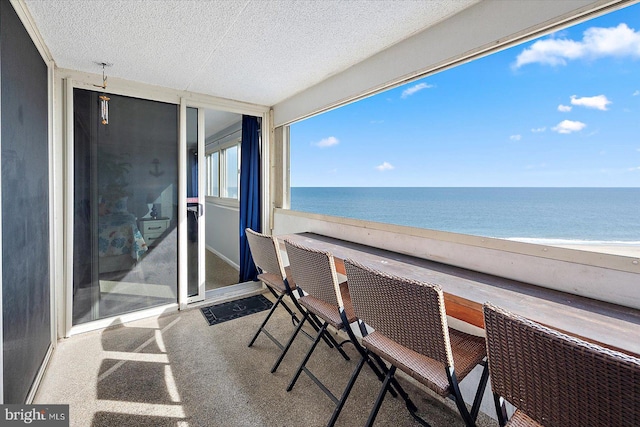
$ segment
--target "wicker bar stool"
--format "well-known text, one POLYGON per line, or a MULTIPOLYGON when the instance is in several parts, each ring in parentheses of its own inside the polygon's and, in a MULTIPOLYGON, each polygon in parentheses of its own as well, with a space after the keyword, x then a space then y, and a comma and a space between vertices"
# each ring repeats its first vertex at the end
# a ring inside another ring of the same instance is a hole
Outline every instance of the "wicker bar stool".
POLYGON ((344 260, 354 310, 357 317, 375 330, 364 336, 362 342, 367 351, 377 356, 390 364, 388 369, 384 363, 380 366, 386 376, 366 425, 372 425, 388 390, 393 385, 401 393, 412 416, 423 425, 429 424, 416 414, 417 408, 397 383, 395 372, 399 369, 442 396, 453 398, 466 425, 474 427, 488 377, 484 339, 448 328, 442 291, 439 286, 415 281, 377 271, 351 260, 344 260), (470 413, 465 404, 458 385, 476 365, 485 365, 470 413))
MULTIPOLYGON (((260 333, 263 333, 282 351, 271 369, 271 374, 276 371, 289 349, 290 345, 286 346, 279 342, 265 327, 275 310, 280 305, 288 312, 294 325, 298 324, 300 321, 292 309, 285 303, 284 299, 287 295, 300 313, 304 312, 293 292, 297 291, 300 297, 302 294, 292 278, 290 268, 284 266, 276 238, 246 228, 246 234, 250 248, 252 257, 260 273, 258 277, 277 300, 274 304, 248 345, 249 348, 254 344, 260 333)), ((324 337, 327 344, 331 347, 337 344, 332 336, 324 337)), ((312 320, 310 324, 317 332, 320 328, 312 320)))
MULTIPOLYGON (((356 321, 352 306, 347 283, 339 283, 332 254, 304 247, 289 241, 285 241, 286 248, 290 263, 290 267, 299 287, 303 290, 305 295, 299 298, 299 302, 306 310, 303 318, 298 327, 291 337, 289 344, 294 340, 303 323, 307 320, 314 320, 321 326, 315 339, 287 387, 287 391, 291 391, 302 372, 306 373, 334 403, 336 407, 327 425, 334 425, 351 390, 364 364, 368 363, 380 380, 384 378, 383 374, 371 360, 364 349, 359 345, 349 325, 356 321), (345 329, 350 339, 343 342, 336 348, 345 359, 349 360, 348 356, 341 348, 344 343, 351 342, 359 353, 360 357, 343 392, 339 399, 305 366, 323 335, 330 335, 326 329, 330 325, 338 330, 345 329)), ((395 395, 395 390, 391 391, 395 395)))
POLYGON ((566 426, 640 426, 640 359, 601 347, 564 334, 487 303, 484 307, 484 314, 489 367, 497 414, 501 426, 566 426), (504 402, 506 400, 518 408, 508 421, 504 402))

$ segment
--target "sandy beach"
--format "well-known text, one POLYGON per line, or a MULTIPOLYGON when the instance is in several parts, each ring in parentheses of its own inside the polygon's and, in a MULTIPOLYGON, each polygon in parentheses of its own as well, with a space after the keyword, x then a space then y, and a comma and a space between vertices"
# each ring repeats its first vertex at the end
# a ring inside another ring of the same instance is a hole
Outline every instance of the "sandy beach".
POLYGON ((636 258, 640 258, 640 244, 598 244, 557 244, 549 244, 549 246, 553 246, 578 250, 595 252, 618 255, 636 258))

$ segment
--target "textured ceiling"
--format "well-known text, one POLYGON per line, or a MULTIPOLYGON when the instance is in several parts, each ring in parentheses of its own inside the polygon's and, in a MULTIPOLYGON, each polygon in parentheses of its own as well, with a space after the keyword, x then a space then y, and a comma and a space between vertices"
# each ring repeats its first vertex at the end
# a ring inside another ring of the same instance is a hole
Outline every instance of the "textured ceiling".
POLYGON ((181 90, 185 90, 269 106, 273 105, 464 9, 480 0, 307 1, 229 0, 58 0, 54 1, 24 0, 58 67, 96 73, 102 73, 96 62, 113 63, 107 70, 107 75, 181 90))

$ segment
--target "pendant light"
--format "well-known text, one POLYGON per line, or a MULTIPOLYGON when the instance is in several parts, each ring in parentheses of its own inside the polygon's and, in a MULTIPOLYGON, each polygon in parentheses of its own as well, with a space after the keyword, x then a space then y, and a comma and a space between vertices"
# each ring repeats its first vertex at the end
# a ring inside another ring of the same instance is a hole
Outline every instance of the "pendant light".
MULTIPOLYGON (((100 120, 103 125, 107 125, 109 122, 109 103, 110 99, 104 92, 99 96, 100 102, 100 120)), ((103 80, 102 85, 93 85, 97 87, 101 87, 104 91, 107 87, 107 78, 105 74, 105 66, 111 66, 112 64, 103 62, 97 64, 102 66, 102 74, 103 80)))

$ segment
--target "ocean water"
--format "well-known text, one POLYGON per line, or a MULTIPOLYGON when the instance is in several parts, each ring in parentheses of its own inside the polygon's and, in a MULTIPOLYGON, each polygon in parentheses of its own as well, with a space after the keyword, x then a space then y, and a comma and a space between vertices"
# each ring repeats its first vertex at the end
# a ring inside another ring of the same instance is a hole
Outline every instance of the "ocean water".
POLYGON ((292 187, 291 192, 291 209, 295 210, 459 233, 540 243, 578 243, 640 245, 640 188, 401 188, 379 187, 370 188, 336 187, 292 187))

